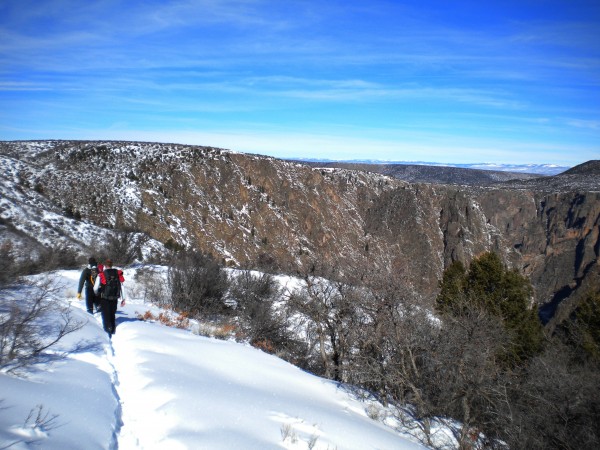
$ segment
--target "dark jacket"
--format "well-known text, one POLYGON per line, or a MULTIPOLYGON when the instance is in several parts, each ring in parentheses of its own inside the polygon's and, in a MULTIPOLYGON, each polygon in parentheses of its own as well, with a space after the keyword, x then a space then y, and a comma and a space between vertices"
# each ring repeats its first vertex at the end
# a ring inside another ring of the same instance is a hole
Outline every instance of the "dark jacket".
POLYGON ((87 266, 82 272, 80 278, 77 293, 81 293, 85 284, 86 293, 93 293, 93 291, 95 280, 92 276, 92 272, 91 267, 87 266))

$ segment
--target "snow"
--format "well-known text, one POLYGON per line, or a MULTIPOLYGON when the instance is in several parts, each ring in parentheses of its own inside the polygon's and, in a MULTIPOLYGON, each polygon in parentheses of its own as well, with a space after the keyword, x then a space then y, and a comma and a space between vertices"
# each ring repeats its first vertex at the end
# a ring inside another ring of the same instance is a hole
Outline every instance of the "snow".
POLYGON ((460 168, 511 172, 533 174, 537 174, 541 176, 550 176, 559 174, 571 168, 571 166, 563 166, 555 164, 537 164, 531 163, 527 164, 509 163, 443 163, 437 162, 415 161, 382 160, 362 159, 336 160, 308 158, 290 158, 288 159, 320 163, 335 163, 340 162, 358 164, 370 164, 375 165, 379 164, 396 165, 421 165, 439 167, 455 167, 460 168))
POLYGON ((41 448, 50 450, 79 449, 259 449, 393 449, 398 450, 423 448, 389 426, 369 418, 366 412, 371 404, 361 401, 346 387, 312 375, 278 358, 246 345, 200 336, 190 331, 138 319, 145 311, 160 312, 158 307, 145 303, 133 281, 133 268, 124 272, 129 285, 127 303, 117 311, 118 329, 111 341, 103 331, 99 315, 92 316, 85 312, 84 302, 74 299, 79 271, 58 271, 53 278, 63 287, 56 300, 71 306, 73 317, 84 323, 82 328, 59 342, 57 350, 70 351, 65 359, 41 364, 29 369, 25 377, 16 377, 0 371, 0 448, 21 449, 41 448))

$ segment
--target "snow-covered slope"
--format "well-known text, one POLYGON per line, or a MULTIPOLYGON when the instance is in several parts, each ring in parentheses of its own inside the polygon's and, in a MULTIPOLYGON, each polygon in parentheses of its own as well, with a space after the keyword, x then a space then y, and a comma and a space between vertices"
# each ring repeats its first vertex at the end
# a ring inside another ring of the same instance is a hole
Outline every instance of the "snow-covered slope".
MULTIPOLYGON (((0 159, 0 210, 2 219, 14 225, 15 231, 20 232, 24 235, 37 237, 43 244, 56 246, 80 241, 91 238, 101 238, 105 237, 105 231, 90 224, 85 224, 64 216, 63 212, 47 201, 41 194, 27 186, 21 186, 24 172, 28 171, 28 166, 24 163, 11 157, 2 155, 0 159)), ((10 236, 0 236, 5 239, 10 236)))
POLYGON ((137 298, 132 268, 125 273, 129 286, 127 304, 117 312, 118 329, 111 342, 102 330, 98 317, 88 315, 74 296, 79 273, 75 271, 63 271, 54 275, 53 282, 62 285, 59 301, 71 305, 74 317, 85 323, 83 328, 60 343, 61 350, 68 351, 79 348, 62 361, 38 366, 27 373, 27 378, 16 378, 0 372, 0 448, 23 449, 37 448, 62 450, 69 449, 224 449, 382 449, 397 450, 422 448, 389 426, 369 418, 367 411, 369 404, 358 400, 352 393, 334 382, 313 376, 275 357, 248 346, 200 336, 191 332, 137 319, 145 311, 157 309, 137 298))
MULTIPOLYGON (((87 254, 89 248, 106 241, 112 230, 74 216, 78 212, 69 205, 68 209, 50 201, 44 194, 44 188, 40 181, 43 177, 57 172, 56 167, 43 159, 43 155, 53 148, 51 141, 32 142, 18 147, 18 151, 11 152, 9 147, 3 147, 0 156, 0 245, 8 241, 19 257, 38 251, 40 245, 52 248, 65 247, 73 249, 80 253, 87 254)), ((144 254, 157 253, 163 249, 163 245, 155 240, 149 239, 142 248, 144 254)), ((58 179, 67 184, 82 184, 82 181, 58 175, 58 179)), ((87 187, 90 192, 89 197, 94 196, 92 183, 87 187)), ((80 201, 89 200, 87 196, 80 201)))

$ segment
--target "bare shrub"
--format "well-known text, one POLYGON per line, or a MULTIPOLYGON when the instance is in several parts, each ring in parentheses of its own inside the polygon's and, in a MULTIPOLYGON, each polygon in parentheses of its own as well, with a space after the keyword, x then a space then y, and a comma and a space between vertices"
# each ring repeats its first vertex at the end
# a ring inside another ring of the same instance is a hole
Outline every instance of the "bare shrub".
POLYGON ((115 263, 122 266, 131 264, 137 261, 142 261, 142 249, 144 244, 148 242, 149 238, 146 234, 125 230, 120 231, 116 231, 108 235, 105 241, 94 245, 98 248, 102 258, 107 257, 111 258, 115 263))
POLYGON ((381 420, 385 417, 385 413, 382 410, 382 408, 378 406, 373 404, 370 404, 366 407, 365 412, 369 418, 375 421, 383 421, 381 420))
POLYGON ((600 448, 600 368, 597 362, 592 360, 582 362, 570 349, 556 339, 547 348, 545 352, 533 359, 512 393, 512 409, 505 431, 504 438, 511 448, 525 448, 535 450, 552 448, 570 450, 600 448))
POLYGON ((42 282, 35 285, 21 285, 0 291, 0 368, 8 373, 17 373, 32 365, 45 360, 51 360, 65 356, 50 353, 49 349, 67 335, 80 329, 84 324, 73 318, 68 307, 61 305, 53 296, 58 287, 52 287, 50 282, 42 282))
POLYGON ((294 430, 291 424, 282 424, 280 431, 283 442, 284 441, 291 438, 291 437, 294 433, 294 430))
POLYGON ((550 448, 567 449, 600 448, 600 343, 600 291, 597 286, 580 300, 570 316, 555 328, 553 336, 548 342, 544 352, 534 357, 527 366, 523 367, 511 392, 511 414, 507 416, 503 437, 511 447, 529 448, 534 450, 550 448))
POLYGON ((72 248, 65 246, 53 247, 46 247, 41 253, 38 259, 38 265, 36 273, 45 272, 60 269, 71 269, 79 267, 78 256, 78 252, 72 248))
POLYGON ((12 284, 16 281, 17 270, 15 266, 15 259, 10 242, 4 242, 0 247, 0 289, 1 289, 12 284))
MULTIPOLYGON (((62 425, 57 422, 58 414, 53 414, 41 404, 40 404, 31 409, 27 417, 22 424, 22 428, 27 431, 31 431, 33 436, 41 436, 62 425)), ((17 437, 20 433, 17 432, 21 430, 15 430, 11 433, 15 435, 14 440, 6 445, 0 448, 2 450, 12 448, 21 448, 18 444, 26 445, 22 448, 27 448, 39 445, 42 438, 31 437, 33 438, 27 438, 17 437)))
POLYGON ((138 319, 144 321, 155 321, 160 323, 166 326, 175 328, 184 329, 189 329, 190 324, 189 319, 185 313, 179 314, 173 314, 166 312, 161 312, 157 315, 155 315, 150 311, 146 311, 143 315, 139 314, 137 316, 138 319))
POLYGON ((367 291, 362 300, 362 311, 366 319, 357 340, 357 350, 352 360, 350 375, 352 382, 360 385, 377 394, 382 401, 400 405, 411 404, 397 416, 408 429, 417 426, 416 436, 423 439, 428 446, 432 446, 432 422, 440 411, 434 397, 436 385, 436 371, 440 366, 436 361, 435 346, 440 334, 439 326, 428 314, 426 310, 422 308, 401 290, 390 286, 381 285, 380 289, 367 291))
POLYGON ((431 366, 428 371, 430 375, 426 386, 429 396, 438 416, 454 418, 445 422, 448 428, 453 434, 460 448, 471 448, 475 442, 485 438, 479 434, 485 433, 486 447, 491 448, 498 444, 495 440, 502 434, 506 423, 504 419, 510 411, 509 388, 515 384, 515 375, 504 363, 504 356, 511 343, 510 335, 497 318, 483 308, 471 304, 463 306, 461 314, 443 317, 438 338, 432 348, 431 366))
POLYGON ((23 428, 36 430, 40 431, 45 432, 49 431, 57 427, 56 419, 58 418, 58 414, 51 414, 49 410, 45 410, 44 406, 40 404, 31 410, 29 414, 24 423, 23 428))
POLYGON ((169 267, 168 276, 168 285, 171 296, 171 305, 175 310, 186 312, 193 316, 200 314, 212 315, 224 312, 225 306, 223 301, 228 285, 228 278, 226 273, 214 259, 211 255, 195 251, 182 251, 175 254, 172 262, 169 267))
POLYGON ((360 309, 361 290, 341 281, 335 281, 311 274, 304 274, 305 285, 302 290, 291 295, 288 301, 288 306, 290 313, 299 316, 304 324, 306 334, 311 348, 318 352, 323 376, 339 381, 348 381, 349 377, 347 373, 349 360, 356 345, 356 334, 360 327, 361 314, 360 309))
POLYGON ((275 354, 275 348, 272 342, 265 339, 261 339, 263 340, 257 340, 253 341, 252 346, 263 351, 270 354, 275 354))
POLYGON ((237 327, 234 325, 229 323, 220 324, 213 327, 210 332, 205 335, 213 336, 218 339, 225 340, 229 339, 237 334, 237 327))
POLYGON ((14 272, 18 275, 29 275, 61 269, 70 269, 79 267, 79 256, 76 250, 65 245, 61 245, 56 247, 47 246, 38 248, 37 250, 32 250, 29 256, 15 261, 13 267, 14 272))
POLYGON ((141 289, 141 291, 137 296, 142 298, 146 301, 161 307, 167 306, 170 302, 170 293, 166 284, 166 278, 163 274, 163 270, 160 268, 152 266, 146 266, 135 271, 134 279, 141 289))
POLYGON ((319 438, 319 436, 315 434, 314 434, 310 436, 308 441, 307 444, 308 449, 310 450, 314 449, 316 445, 319 438))
POLYGON ((279 292, 278 286, 271 275, 243 270, 231 279, 229 294, 230 298, 236 302, 236 309, 242 331, 252 344, 258 346, 259 341, 264 348, 270 348, 270 353, 274 353, 274 347, 280 347, 287 339, 287 323, 286 318, 282 313, 275 310, 274 303, 278 298, 279 292))
POLYGON ((275 273, 280 271, 280 267, 277 262, 273 256, 265 253, 260 253, 254 261, 253 265, 259 270, 263 272, 270 273, 275 273))

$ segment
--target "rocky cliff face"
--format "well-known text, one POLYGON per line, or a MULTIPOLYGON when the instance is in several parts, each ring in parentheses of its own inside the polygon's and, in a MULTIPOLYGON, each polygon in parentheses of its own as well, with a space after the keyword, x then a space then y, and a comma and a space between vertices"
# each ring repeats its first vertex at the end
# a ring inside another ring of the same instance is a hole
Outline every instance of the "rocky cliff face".
MULTIPOLYGON (((266 157, 234 153, 212 148, 145 143, 56 141, 31 143, 2 143, 0 151, 5 166, 18 162, 18 188, 37 192, 55 209, 74 212, 81 219, 107 228, 126 226, 143 231, 162 242, 175 242, 214 253, 232 265, 244 265, 271 258, 288 271, 317 261, 346 270, 370 266, 383 273, 401 272, 426 299, 434 298, 444 268, 454 259, 468 263, 475 256, 490 249, 499 252, 507 263, 529 275, 536 290, 536 301, 546 305, 549 316, 561 300, 584 288, 600 284, 599 263, 600 188, 557 189, 547 182, 543 185, 476 187, 408 183, 379 174, 333 168, 316 168, 266 157)), ((5 207, 0 215, 18 229, 19 219, 5 207)))
POLYGON ((548 318, 553 315, 556 306, 579 289, 586 290, 593 286, 600 287, 600 242, 599 238, 600 222, 600 193, 575 191, 554 193, 534 191, 496 190, 478 195, 478 200, 488 223, 498 231, 498 249, 506 251, 507 257, 531 279, 536 292, 536 301, 544 306, 542 312, 548 318))

